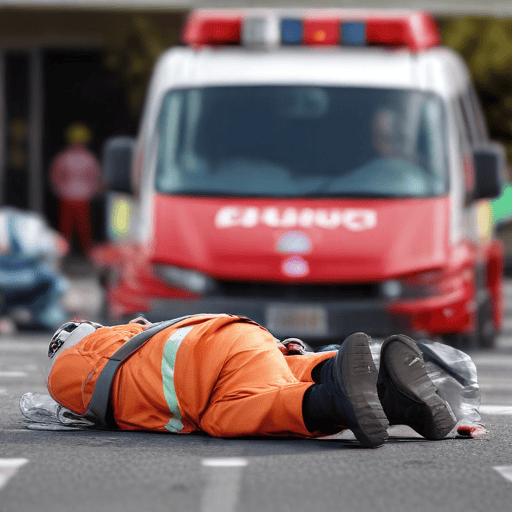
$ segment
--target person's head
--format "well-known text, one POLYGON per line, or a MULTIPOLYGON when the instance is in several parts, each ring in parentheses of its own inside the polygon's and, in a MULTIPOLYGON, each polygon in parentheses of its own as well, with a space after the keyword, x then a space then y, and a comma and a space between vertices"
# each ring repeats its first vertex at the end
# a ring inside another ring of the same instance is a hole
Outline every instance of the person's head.
MULTIPOLYGON (((54 360, 62 351, 75 345, 87 336, 93 333, 104 325, 91 321, 79 319, 74 319, 61 325, 54 334, 51 339, 48 350, 48 357, 54 360)), ((154 325, 143 316, 139 316, 129 321, 129 323, 136 323, 142 325, 145 329, 154 325)))
POLYGON ((389 108, 380 108, 375 113, 372 122, 372 143, 374 150, 378 156, 385 158, 393 158, 401 155, 404 149, 404 141, 405 135, 402 120, 398 112, 389 108))
POLYGON ((54 334, 51 339, 48 350, 48 356, 52 361, 52 365, 63 349, 69 348, 77 344, 90 334, 94 333, 98 328, 103 327, 101 324, 89 321, 81 320, 73 320, 63 324, 54 334))
POLYGON ((77 144, 83 144, 87 145, 92 139, 92 132, 86 124, 79 122, 74 122, 67 127, 65 131, 65 137, 66 143, 70 145, 77 144))

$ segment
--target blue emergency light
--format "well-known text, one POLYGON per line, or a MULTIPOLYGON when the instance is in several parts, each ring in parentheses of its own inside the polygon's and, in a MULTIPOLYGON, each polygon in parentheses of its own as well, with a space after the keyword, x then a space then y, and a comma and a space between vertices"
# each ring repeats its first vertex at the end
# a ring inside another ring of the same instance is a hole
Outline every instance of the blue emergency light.
POLYGON ((288 44, 292 45, 297 44, 301 44, 303 35, 303 26, 301 20, 295 19, 283 19, 281 22, 281 42, 284 44, 288 44))
POLYGON ((343 22, 341 25, 341 38, 342 44, 346 45, 350 45, 357 46, 366 44, 365 24, 362 22, 343 22))

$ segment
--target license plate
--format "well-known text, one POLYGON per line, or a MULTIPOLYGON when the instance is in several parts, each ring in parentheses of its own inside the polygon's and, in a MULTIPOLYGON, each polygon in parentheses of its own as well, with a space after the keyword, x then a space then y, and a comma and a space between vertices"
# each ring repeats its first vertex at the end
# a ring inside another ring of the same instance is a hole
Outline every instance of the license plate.
POLYGON ((315 306, 269 305, 266 310, 266 325, 270 332, 277 334, 283 334, 289 336, 314 336, 319 337, 328 335, 328 325, 327 312, 323 307, 315 306))

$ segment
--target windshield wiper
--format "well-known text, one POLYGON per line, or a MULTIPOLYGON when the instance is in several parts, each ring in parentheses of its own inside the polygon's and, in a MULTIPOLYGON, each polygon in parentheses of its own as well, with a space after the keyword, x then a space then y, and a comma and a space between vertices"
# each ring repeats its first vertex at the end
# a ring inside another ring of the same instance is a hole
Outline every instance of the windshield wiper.
POLYGON ((227 192, 215 191, 195 190, 166 191, 161 191, 162 193, 170 195, 179 196, 208 197, 223 198, 221 197, 246 198, 260 198, 283 199, 291 199, 312 198, 327 199, 331 198, 340 199, 398 199, 421 198, 431 197, 431 196, 408 194, 396 194, 369 192, 352 193, 348 192, 341 192, 337 193, 327 192, 311 192, 304 194, 261 194, 238 192, 227 192))
POLYGON ((207 197, 220 197, 218 198, 227 197, 256 198, 260 198, 273 197, 268 194, 254 194, 240 193, 217 191, 195 190, 179 190, 177 191, 161 191, 162 193, 170 195, 179 196, 207 197))
POLYGON ((316 198, 336 198, 359 199, 396 199, 404 198, 420 197, 415 195, 392 194, 388 193, 368 192, 360 192, 356 193, 346 192, 312 192, 307 194, 302 195, 299 197, 316 198))

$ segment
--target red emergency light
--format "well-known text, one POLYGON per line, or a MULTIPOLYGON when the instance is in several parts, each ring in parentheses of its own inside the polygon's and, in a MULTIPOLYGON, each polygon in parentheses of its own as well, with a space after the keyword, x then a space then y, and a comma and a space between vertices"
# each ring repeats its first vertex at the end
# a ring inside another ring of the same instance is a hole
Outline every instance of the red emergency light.
POLYGON ((370 19, 366 20, 366 39, 368 44, 387 46, 404 47, 404 46, 416 51, 439 45, 441 40, 437 22, 433 16, 424 12, 415 13, 408 17, 396 18, 370 19))
POLYGON ((242 16, 222 15, 220 12, 218 16, 204 16, 200 10, 192 13, 185 23, 182 39, 184 43, 190 46, 195 47, 207 45, 236 45, 241 43, 242 16))
POLYGON ((321 19, 323 20, 315 19, 305 19, 303 22, 303 44, 310 45, 336 45, 340 44, 340 39, 341 35, 340 30, 340 19, 321 19))
MULTIPOLYGON (((354 46, 378 45, 388 47, 404 47, 417 51, 439 45, 441 41, 436 19, 429 12, 415 11, 395 14, 385 11, 368 14, 339 10, 335 12, 328 10, 328 16, 321 17, 322 9, 305 11, 305 17, 289 16, 280 12, 279 38, 266 40, 264 27, 258 40, 260 44, 308 45, 329 46, 345 45, 354 46)), ((243 44, 244 25, 256 20, 264 25, 272 22, 263 15, 248 9, 244 11, 198 10, 193 12, 186 21, 182 39, 185 44, 193 47, 243 44)))

